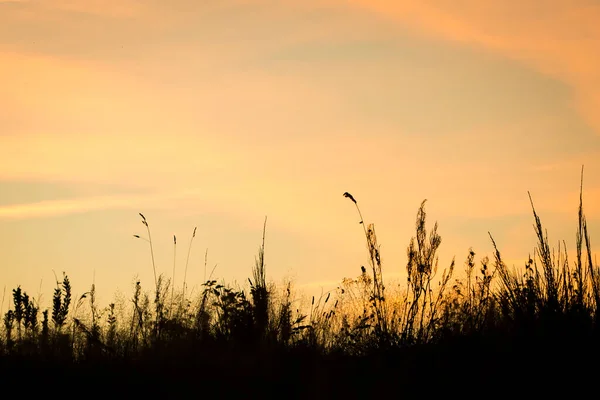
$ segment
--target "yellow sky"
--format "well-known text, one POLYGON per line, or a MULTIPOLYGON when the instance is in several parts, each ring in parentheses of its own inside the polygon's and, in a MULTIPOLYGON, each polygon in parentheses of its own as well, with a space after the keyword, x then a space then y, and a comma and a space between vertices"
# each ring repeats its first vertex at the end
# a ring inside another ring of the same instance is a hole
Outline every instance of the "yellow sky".
POLYGON ((535 240, 527 191, 531 193, 553 242, 564 239, 573 249, 581 164, 585 164, 585 203, 593 242, 600 232, 600 112, 600 4, 594 0, 500 2, 467 0, 337 0, 269 1, 265 0, 151 1, 0 0, 0 286, 10 289, 19 284, 35 296, 42 281, 42 292, 49 301, 55 272, 67 271, 79 293, 86 291, 94 278, 105 303, 119 290, 129 297, 131 283, 137 274, 149 289, 153 279, 148 246, 131 235, 145 233, 137 212, 145 213, 152 230, 159 272, 171 275, 173 254, 172 235, 178 235, 176 283, 180 286, 189 238, 197 225, 188 274, 190 285, 199 284, 204 274, 204 251, 208 247, 208 263, 218 277, 245 283, 259 246, 264 215, 268 215, 266 252, 267 272, 276 283, 289 276, 299 285, 330 288, 344 277, 357 275, 368 254, 353 204, 341 194, 347 190, 357 198, 367 222, 375 222, 387 274, 401 274, 418 206, 426 197, 430 224, 437 219, 442 237, 441 263, 446 266, 454 255, 461 265, 471 245, 479 256, 491 255, 490 230, 507 258, 519 264, 533 251, 535 240))

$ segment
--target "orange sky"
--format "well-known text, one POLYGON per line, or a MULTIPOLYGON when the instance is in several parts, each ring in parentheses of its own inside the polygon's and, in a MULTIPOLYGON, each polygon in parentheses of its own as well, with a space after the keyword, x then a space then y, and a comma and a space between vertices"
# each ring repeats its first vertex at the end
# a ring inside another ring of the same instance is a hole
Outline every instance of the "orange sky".
POLYGON ((277 283, 287 276, 308 290, 333 287, 344 277, 357 275, 368 254, 353 204, 341 195, 347 190, 357 198, 367 222, 375 222, 387 275, 401 274, 418 206, 426 197, 430 223, 437 219, 442 240, 440 264, 447 265, 454 255, 461 265, 471 245, 479 256, 491 255, 490 230, 507 258, 520 265, 536 245, 527 190, 532 196, 553 242, 564 239, 573 250, 581 164, 585 164, 585 204, 594 244, 600 225, 600 140, 600 5, 594 0, 500 2, 480 1, 369 0, 283 1, 252 0, 186 1, 134 1, 0 0, 0 277, 0 285, 11 289, 19 284, 35 296, 40 286, 48 303, 55 272, 67 271, 79 293, 86 291, 94 278, 105 303, 118 291, 129 297, 136 274, 149 289, 153 280, 148 247, 131 235, 145 233, 137 212, 144 212, 152 229, 159 271, 171 276, 173 233, 179 238, 177 266, 179 287, 191 232, 198 225, 188 275, 192 285, 201 283, 206 247, 210 267, 217 263, 216 276, 245 283, 260 243, 263 218, 267 215, 266 271, 277 283))

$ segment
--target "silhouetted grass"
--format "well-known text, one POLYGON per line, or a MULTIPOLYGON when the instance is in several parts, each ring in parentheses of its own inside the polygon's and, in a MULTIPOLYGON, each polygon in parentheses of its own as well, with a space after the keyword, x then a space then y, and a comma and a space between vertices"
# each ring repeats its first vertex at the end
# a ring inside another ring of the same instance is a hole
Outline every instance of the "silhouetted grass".
POLYGON ((186 394, 202 394, 326 398, 425 393, 435 387, 450 391, 474 385, 488 388, 525 383, 539 394, 545 389, 568 388, 571 394, 592 383, 585 380, 598 371, 594 360, 599 353, 600 268, 592 263, 592 253, 583 206, 583 183, 581 187, 576 240, 577 260, 569 262, 565 245, 553 251, 530 196, 538 245, 522 270, 507 267, 492 234, 493 260, 484 257, 477 263, 473 249, 468 249, 463 279, 455 279, 455 260, 439 274, 437 251, 442 243, 435 224, 428 233, 424 200, 418 210, 414 235, 407 248, 406 283, 397 294, 384 287, 381 253, 373 224, 366 225, 356 199, 347 192, 343 194, 356 205, 365 236, 370 265, 355 278, 345 278, 336 290, 311 299, 309 307, 299 307, 290 282, 281 289, 267 282, 265 255, 266 218, 261 244, 250 279, 249 297, 244 289, 221 283, 209 276, 196 298, 186 293, 187 260, 181 291, 176 291, 174 264, 172 282, 156 275, 148 220, 140 213, 148 234, 149 243, 156 285, 147 293, 138 280, 128 301, 98 308, 95 284, 72 305, 72 289, 67 275, 57 282, 51 309, 39 310, 39 304, 20 287, 13 289, 11 305, 3 317, 0 345, 0 375, 6 382, 29 381, 39 383, 28 388, 51 393, 56 385, 68 388, 89 384, 106 393, 176 397, 186 394))

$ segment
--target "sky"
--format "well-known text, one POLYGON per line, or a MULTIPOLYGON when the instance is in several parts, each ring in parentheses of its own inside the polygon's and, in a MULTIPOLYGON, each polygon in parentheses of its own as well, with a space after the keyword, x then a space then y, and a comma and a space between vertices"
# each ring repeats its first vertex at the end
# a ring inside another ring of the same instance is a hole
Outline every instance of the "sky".
POLYGON ((187 283, 197 291, 214 266, 214 278, 243 285, 251 274, 266 217, 265 257, 268 279, 278 284, 290 279, 303 294, 334 289, 344 277, 356 277, 369 256, 355 205, 341 194, 347 191, 357 199, 366 223, 374 223, 382 254, 385 278, 402 280, 418 207, 425 198, 429 229, 437 220, 442 241, 439 256, 441 270, 455 257, 460 269, 471 246, 479 259, 493 254, 489 231, 509 265, 523 266, 536 245, 529 191, 552 243, 566 242, 570 255, 574 252, 581 169, 584 164, 584 204, 593 246, 600 231, 600 0, 527 0, 516 2, 482 0, 171 0, 0 0, 0 289, 9 292, 18 285, 49 307, 56 278, 67 272, 77 296, 95 284, 104 305, 120 294, 129 298, 136 278, 149 290, 154 282, 149 244, 133 235, 148 236, 138 212, 148 219, 158 273, 172 279, 175 259, 175 286, 181 288, 188 253, 187 283))

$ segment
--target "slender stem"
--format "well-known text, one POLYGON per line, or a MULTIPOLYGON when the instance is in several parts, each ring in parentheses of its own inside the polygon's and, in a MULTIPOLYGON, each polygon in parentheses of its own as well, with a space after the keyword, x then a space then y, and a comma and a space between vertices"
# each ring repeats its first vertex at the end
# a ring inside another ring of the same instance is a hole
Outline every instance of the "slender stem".
POLYGON ((6 286, 5 284, 3 291, 2 301, 0 307, 0 314, 2 313, 3 307, 4 302, 6 293, 6 286))
POLYGON ((173 238, 174 242, 174 246, 173 267, 173 276, 171 284, 172 285, 171 298, 171 304, 169 312, 169 317, 171 317, 174 299, 175 276, 176 262, 176 237, 174 234, 173 238))
POLYGON ((207 257, 208 247, 205 252, 204 270, 204 277, 203 279, 205 283, 206 281, 206 277, 207 261, 207 257))
POLYGON ((155 283, 156 290, 158 290, 158 282, 156 272, 155 260, 154 258, 153 247, 150 230, 148 225, 146 222, 145 226, 146 224, 148 234, 150 247, 151 253, 152 262, 154 275, 155 283))
MULTIPOLYGON (((142 223, 146 226, 148 234, 148 241, 150 245, 151 255, 153 268, 155 283, 155 287, 158 294, 158 282, 156 274, 156 269, 154 257, 152 241, 149 226, 145 217, 142 213, 138 213, 142 219, 142 223)), ((138 235, 134 235, 134 237, 139 238, 141 237, 138 235)))
POLYGON ((184 273, 183 285, 183 289, 182 304, 185 299, 186 283, 187 272, 190 254, 193 240, 195 238, 196 232, 197 227, 195 227, 193 233, 189 246, 188 251, 184 273))

